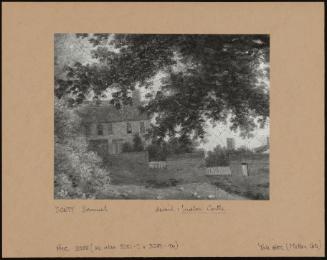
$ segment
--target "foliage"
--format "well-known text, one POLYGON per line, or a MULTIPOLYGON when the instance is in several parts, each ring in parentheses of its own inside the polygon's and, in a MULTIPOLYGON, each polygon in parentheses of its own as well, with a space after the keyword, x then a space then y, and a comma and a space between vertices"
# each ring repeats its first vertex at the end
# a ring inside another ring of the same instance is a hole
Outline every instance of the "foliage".
POLYGON ((101 168, 102 161, 96 154, 87 150, 87 143, 85 138, 79 134, 80 124, 80 120, 74 110, 69 108, 64 100, 60 100, 56 98, 55 101, 55 156, 54 160, 55 182, 55 198, 69 199, 72 198, 93 198, 97 192, 104 188, 105 185, 108 185, 110 180, 107 172, 101 168))
POLYGON ((250 155, 255 154, 255 152, 245 147, 239 147, 239 148, 234 150, 230 152, 230 154, 235 155, 250 155))
POLYGON ((167 135, 174 136, 178 133, 182 136, 193 136, 203 138, 205 133, 204 129, 208 120, 212 122, 226 122, 228 115, 231 115, 231 130, 240 130, 243 136, 248 135, 259 125, 263 126, 269 116, 269 92, 265 86, 265 81, 269 76, 269 66, 263 67, 269 63, 269 35, 180 35, 100 34, 78 34, 77 37, 88 39, 93 46, 92 57, 98 61, 93 64, 85 64, 77 63, 72 66, 68 66, 65 79, 58 79, 55 92, 57 96, 72 95, 73 102, 79 104, 91 90, 95 94, 95 98, 101 97, 104 91, 110 89, 114 91, 111 102, 118 108, 123 104, 129 104, 133 101, 128 94, 137 84, 146 89, 151 85, 151 80, 159 73, 166 75, 160 90, 150 97, 150 101, 140 109, 156 116, 156 123, 152 125, 151 135, 164 139, 167 135))
POLYGON ((124 142, 122 146, 122 152, 132 152, 133 150, 133 146, 128 142, 124 142))
POLYGON ((187 137, 183 136, 184 137, 171 137, 168 141, 156 140, 154 139, 151 145, 148 146, 147 149, 149 153, 149 159, 153 161, 165 161, 167 157, 167 156, 175 154, 188 153, 195 152, 197 145, 198 147, 198 143, 191 139, 187 137))
POLYGON ((227 148, 222 147, 218 145, 212 150, 214 151, 209 151, 207 155, 205 160, 206 164, 207 167, 224 166, 228 166, 229 164, 229 160, 230 156, 238 156, 243 155, 241 156, 251 155, 255 153, 251 150, 245 147, 241 147, 237 149, 232 150, 228 150, 227 148))
POLYGON ((224 148, 219 145, 218 145, 212 150, 214 151, 209 151, 206 158, 205 157, 205 162, 207 167, 224 166, 228 166, 229 164, 229 151, 225 148, 224 148))
POLYGON ((133 138, 133 150, 136 151, 143 151, 144 149, 143 141, 142 141, 141 137, 137 134, 135 134, 133 138))
POLYGON ((143 141, 139 135, 137 134, 136 133, 133 137, 133 144, 132 144, 129 142, 124 142, 122 148, 122 152, 137 152, 142 151, 144 150, 144 146, 143 141))
POLYGON ((195 141, 191 140, 188 136, 183 136, 179 137, 171 137, 168 141, 168 145, 167 143, 169 153, 171 154, 190 153, 194 151, 196 146, 198 145, 195 141))
POLYGON ((147 150, 149 155, 149 161, 165 161, 168 155, 168 153, 167 144, 164 142, 160 143, 153 143, 147 146, 147 150))

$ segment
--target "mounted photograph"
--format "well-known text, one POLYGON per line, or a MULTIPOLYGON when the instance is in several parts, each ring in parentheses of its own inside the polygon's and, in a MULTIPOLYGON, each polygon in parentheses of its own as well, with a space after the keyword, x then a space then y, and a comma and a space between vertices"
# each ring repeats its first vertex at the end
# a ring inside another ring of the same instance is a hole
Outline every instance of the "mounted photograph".
POLYGON ((269 200, 269 140, 270 42, 269 34, 141 34, 90 33, 55 33, 54 38, 54 199, 185 200, 269 200))

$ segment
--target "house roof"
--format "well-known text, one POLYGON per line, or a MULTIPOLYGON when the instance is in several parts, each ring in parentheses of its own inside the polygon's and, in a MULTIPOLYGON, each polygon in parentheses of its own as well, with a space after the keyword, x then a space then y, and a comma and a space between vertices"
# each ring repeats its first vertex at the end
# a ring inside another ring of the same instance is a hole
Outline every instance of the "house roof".
POLYGON ((105 123, 127 121, 133 121, 150 120, 146 113, 141 113, 136 106, 125 106, 118 110, 112 105, 108 102, 102 102, 98 105, 89 102, 85 102, 78 110, 78 114, 81 116, 83 124, 84 123, 102 122, 105 123))

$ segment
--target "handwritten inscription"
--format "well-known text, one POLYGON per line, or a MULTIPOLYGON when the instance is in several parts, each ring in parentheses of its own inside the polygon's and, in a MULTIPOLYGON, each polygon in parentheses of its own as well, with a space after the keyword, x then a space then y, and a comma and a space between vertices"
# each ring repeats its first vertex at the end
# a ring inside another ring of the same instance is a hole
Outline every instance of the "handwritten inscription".
MULTIPOLYGON (((205 205, 184 205, 186 204, 177 205, 159 206, 155 207, 155 213, 173 212, 186 214, 190 214, 194 213, 199 214, 203 213, 223 214, 226 212, 224 208, 221 204, 216 204, 213 203, 205 205)), ((55 206, 55 213, 64 215, 76 213, 106 213, 110 212, 109 206, 105 205, 101 207, 91 207, 83 205, 84 206, 55 206)))
POLYGON ((91 212, 108 212, 108 209, 106 205, 103 207, 98 208, 94 208, 83 206, 82 207, 81 213, 82 211, 82 213, 91 212))
POLYGON ((225 210, 221 204, 217 204, 199 205, 193 205, 189 206, 182 204, 178 206, 171 205, 165 206, 167 207, 158 206, 155 208, 155 212, 157 213, 172 212, 188 214, 197 213, 208 213, 221 214, 225 213, 225 210))
POLYGON ((117 244, 113 243, 95 244, 93 243, 81 245, 76 245, 70 246, 62 244, 58 244, 56 247, 56 252, 62 254, 72 252, 91 252, 91 253, 103 251, 118 250, 157 250, 161 249, 176 250, 180 247, 179 243, 176 241, 169 243, 119 243, 117 244))
POLYGON ((66 206, 62 207, 56 206, 55 209, 56 213, 60 214, 61 213, 73 213, 75 209, 75 207, 71 206, 66 206))
POLYGON ((109 208, 105 205, 101 207, 92 207, 84 206, 84 205, 80 207, 74 206, 55 206, 55 212, 58 214, 69 214, 77 212, 86 213, 104 213, 109 212, 109 208))
POLYGON ((313 242, 315 241, 311 241, 307 242, 296 242, 272 243, 257 243, 257 247, 258 247, 260 251, 292 251, 297 250, 295 251, 306 250, 317 250, 321 249, 321 241, 313 242))

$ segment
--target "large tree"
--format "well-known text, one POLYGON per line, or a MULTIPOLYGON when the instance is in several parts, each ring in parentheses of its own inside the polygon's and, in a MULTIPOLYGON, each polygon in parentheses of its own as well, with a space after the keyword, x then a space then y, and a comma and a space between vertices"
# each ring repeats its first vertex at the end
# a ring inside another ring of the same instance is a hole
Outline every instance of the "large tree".
POLYGON ((55 94, 59 97, 69 94, 74 104, 81 103, 92 90, 95 98, 101 97, 109 88, 112 92, 112 103, 119 109, 122 104, 130 104, 132 100, 129 94, 136 87, 151 88, 151 81, 160 72, 164 77, 161 88, 149 97, 149 101, 140 108, 147 113, 155 115, 156 121, 150 133, 160 139, 168 135, 173 136, 177 134, 181 136, 204 137, 206 122, 225 122, 230 119, 232 130, 239 130, 243 135, 248 134, 259 125, 263 125, 269 116, 269 91, 266 84, 269 73, 269 35, 186 35, 94 34, 77 34, 76 37, 86 38, 93 45, 92 56, 97 62, 90 64, 77 63, 67 68, 66 76, 56 81, 55 94))

